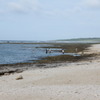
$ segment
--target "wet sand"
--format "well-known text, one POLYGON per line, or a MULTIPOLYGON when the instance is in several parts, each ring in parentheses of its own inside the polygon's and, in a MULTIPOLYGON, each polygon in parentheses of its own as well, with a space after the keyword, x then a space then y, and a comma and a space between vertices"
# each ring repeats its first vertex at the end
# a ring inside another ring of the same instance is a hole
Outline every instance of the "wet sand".
POLYGON ((86 51, 83 53, 94 54, 92 53, 99 54, 96 56, 84 61, 76 62, 69 64, 61 64, 61 66, 54 68, 41 69, 29 70, 25 71, 21 73, 17 73, 9 75, 5 75, 1 77, 0 78, 0 100, 99 100, 100 98, 100 55, 99 57, 100 51, 100 44, 96 44, 91 47, 88 48, 90 49, 86 51), (19 76, 22 75, 23 79, 19 80, 17 80, 15 79, 19 76))

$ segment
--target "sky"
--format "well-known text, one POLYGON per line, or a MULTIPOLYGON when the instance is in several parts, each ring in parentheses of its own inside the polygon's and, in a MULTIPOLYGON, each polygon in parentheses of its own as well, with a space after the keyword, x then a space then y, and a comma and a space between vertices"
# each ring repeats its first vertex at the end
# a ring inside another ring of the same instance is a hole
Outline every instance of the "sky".
POLYGON ((0 0, 0 40, 52 40, 63 39, 82 38, 87 38, 100 37, 100 0, 0 0))

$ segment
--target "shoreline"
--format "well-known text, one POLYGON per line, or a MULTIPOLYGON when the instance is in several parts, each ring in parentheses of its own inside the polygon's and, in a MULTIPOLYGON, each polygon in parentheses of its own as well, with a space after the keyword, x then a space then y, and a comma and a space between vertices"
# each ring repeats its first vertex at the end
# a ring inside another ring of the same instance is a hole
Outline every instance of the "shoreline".
MULTIPOLYGON (((83 50, 84 49, 89 46, 91 45, 87 44, 82 44, 82 48, 79 42, 78 44, 74 43, 73 44, 71 43, 48 43, 48 45, 44 45, 47 43, 41 43, 44 44, 39 47, 38 47, 36 44, 34 48, 41 48, 44 49, 43 52, 44 53, 46 54, 45 56, 41 56, 41 54, 38 58, 37 56, 37 59, 34 59, 34 54, 32 58, 30 58, 23 60, 20 61, 20 60, 17 62, 16 58, 15 60, 16 60, 14 63, 12 59, 11 63, 10 60, 5 62, 1 62, 0 64, 0 68, 2 66, 9 66, 10 64, 10 66, 14 65, 23 64, 31 64, 36 62, 41 59, 49 56, 53 56, 62 55, 62 54, 61 50, 60 52, 58 51, 59 54, 55 54, 54 52, 50 53, 50 55, 47 55, 46 51, 46 49, 62 49, 60 50, 65 49, 65 51, 66 55, 70 55, 68 54, 69 52, 71 56, 72 55, 74 55, 72 54, 76 52, 74 51, 75 49, 75 48, 79 47, 79 51, 83 50)), ((33 48, 31 44, 31 47, 29 48, 33 48)), ((16 53, 15 50, 14 53, 16 53)), ((5 58, 7 57, 5 56, 4 56, 5 58)), ((34 53, 33 51, 32 54, 34 53)), ((8 49, 7 47, 6 49, 8 49)), ((20 47, 19 49, 21 49, 20 47)), ((22 57, 21 59, 23 59, 22 57)))
MULTIPOLYGON (((69 64, 66 64, 62 63, 59 67, 47 68, 35 69, 37 70, 30 69, 25 71, 21 73, 16 73, 9 75, 5 75, 1 77, 0 78, 0 98, 3 100, 17 100, 15 99, 22 100, 63 100, 67 100, 65 99, 72 100, 99 100, 100 98, 100 77, 99 79, 100 73, 100 44, 96 44, 91 47, 89 47, 89 49, 84 52, 87 54, 97 54, 97 56, 95 56, 87 60, 83 60, 78 62, 74 62, 69 64), (19 80, 15 80, 17 79, 15 78, 21 75, 22 75, 23 79, 19 80)), ((48 65, 49 67, 52 65, 48 65)))
MULTIPOLYGON (((10 74, 22 72, 29 69, 45 68, 49 68, 50 65, 52 69, 52 67, 57 67, 59 65, 63 65, 65 63, 71 63, 86 59, 89 58, 87 57, 91 55, 86 56, 82 57, 84 56, 78 56, 80 57, 76 56, 76 57, 70 55, 62 54, 63 55, 55 56, 51 56, 40 59, 42 60, 37 60, 35 64, 35 62, 33 63, 24 63, 26 62, 11 64, 0 64, 0 76, 7 74, 7 73, 10 74)), ((82 46, 79 44, 74 43, 76 44, 72 44, 68 43, 70 44, 62 43, 55 43, 57 44, 53 43, 51 47, 41 47, 44 48, 62 48, 66 49, 67 47, 67 53, 70 52, 75 52, 74 50, 77 46, 80 52, 81 51, 86 49, 88 49, 86 48, 91 46, 91 44, 82 44, 82 46)), ((66 54, 66 51, 65 52, 66 54)))
POLYGON ((8 73, 9 75, 12 74, 16 73, 20 73, 27 70, 32 70, 30 69, 34 70, 37 69, 54 68, 60 66, 73 64, 71 63, 77 63, 82 61, 86 61, 87 60, 92 59, 92 57, 93 57, 97 57, 95 55, 91 55, 93 56, 91 57, 89 56, 81 57, 81 56, 77 59, 78 58, 72 59, 74 58, 69 59, 69 61, 61 61, 47 62, 40 60, 40 62, 36 63, 24 63, 10 64, 4 64, 0 65, 0 76, 5 75, 8 73))

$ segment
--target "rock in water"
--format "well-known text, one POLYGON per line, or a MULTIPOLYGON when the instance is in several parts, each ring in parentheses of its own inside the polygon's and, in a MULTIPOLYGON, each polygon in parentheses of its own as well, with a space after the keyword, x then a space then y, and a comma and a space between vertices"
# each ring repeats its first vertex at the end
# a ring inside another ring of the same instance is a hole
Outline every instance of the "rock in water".
POLYGON ((20 80, 23 79, 23 76, 21 75, 17 77, 16 80, 20 80))

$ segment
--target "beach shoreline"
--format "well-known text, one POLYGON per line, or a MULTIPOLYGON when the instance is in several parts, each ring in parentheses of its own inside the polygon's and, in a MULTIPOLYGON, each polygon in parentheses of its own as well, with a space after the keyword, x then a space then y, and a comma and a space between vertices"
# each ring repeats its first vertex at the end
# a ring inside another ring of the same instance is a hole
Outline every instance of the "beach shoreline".
POLYGON ((74 62, 69 64, 64 63, 56 65, 58 67, 54 67, 50 68, 51 65, 48 65, 49 68, 42 68, 30 69, 25 71, 21 73, 16 73, 8 75, 3 75, 5 76, 0 77, 0 98, 3 100, 26 100, 67 100, 99 100, 100 98, 100 77, 99 79, 100 73, 100 44, 95 44, 87 50, 83 52, 86 54, 97 54, 96 56, 92 57, 91 57, 87 60, 82 60, 78 62, 74 62), (23 78, 19 80, 16 80, 16 78, 21 75, 23 78))
MULTIPOLYGON (((92 56, 90 55, 81 56, 81 54, 81 53, 80 54, 78 53, 79 51, 80 52, 87 49, 87 48, 91 46, 91 44, 83 44, 77 43, 79 44, 74 43, 76 44, 72 43, 74 44, 70 43, 72 44, 68 43, 69 44, 63 43, 53 43, 51 47, 50 46, 44 47, 41 48, 50 48, 54 50, 55 49, 59 49, 63 48, 64 52, 65 50, 64 54, 61 53, 60 55, 56 56, 52 56, 44 57, 38 60, 34 61, 34 60, 30 62, 24 62, 9 64, 10 63, 6 64, 0 64, 0 76, 4 75, 8 73, 8 74, 19 73, 29 69, 45 68, 49 68, 50 66, 50 68, 54 67, 63 66, 65 64, 66 66, 66 62, 68 64, 82 60, 84 60, 88 59, 88 57, 92 56), (78 52, 77 52, 75 50, 77 47, 78 49, 78 52), (71 52, 71 56, 70 54, 71 52), (77 56, 74 56, 75 55, 77 56)), ((52 51, 51 55, 53 53, 52 51)), ((96 55, 91 55, 94 56, 96 55)))

